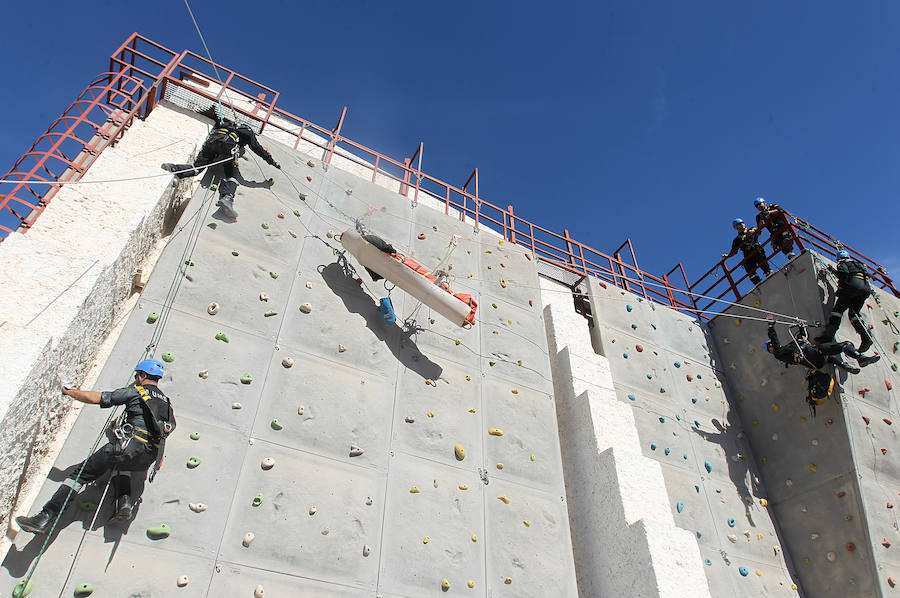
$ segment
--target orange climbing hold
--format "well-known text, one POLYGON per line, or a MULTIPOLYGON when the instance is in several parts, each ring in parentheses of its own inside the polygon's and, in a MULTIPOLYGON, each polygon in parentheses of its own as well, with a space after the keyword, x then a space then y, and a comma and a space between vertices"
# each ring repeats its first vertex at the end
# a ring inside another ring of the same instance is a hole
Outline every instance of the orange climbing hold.
POLYGON ((636 351, 641 352, 643 352, 644 349, 642 345, 638 344, 635 346, 636 351))
POLYGON ((863 421, 864 421, 867 426, 870 424, 870 418, 866 416, 862 416, 863 421))
POLYGON ((893 503, 889 502, 886 503, 886 508, 891 509, 894 507, 893 503))
POLYGON ((891 546, 891 542, 890 542, 885 538, 884 538, 881 544, 886 548, 888 548, 891 546))
POLYGON ((417 237, 419 240, 423 240, 427 238, 426 237, 425 233, 419 233, 417 237))
POLYGON ((307 176, 306 178, 308 182, 311 182, 312 181, 312 177, 311 176, 307 176))
POLYGON ((692 374, 686 374, 686 380, 690 382, 691 381, 695 378, 694 377, 692 374))
POLYGON ((880 449, 883 455, 885 455, 887 454, 887 450, 886 448, 882 448, 880 449))
POLYGON ((884 380, 887 391, 891 391, 892 389, 892 384, 890 380, 886 379, 884 380))
POLYGON ((883 422, 888 425, 892 425, 892 420, 888 418, 883 418, 883 422))
POLYGON ((858 394, 864 397, 866 393, 870 392, 872 390, 871 389, 867 387, 864 387, 858 391, 858 394))

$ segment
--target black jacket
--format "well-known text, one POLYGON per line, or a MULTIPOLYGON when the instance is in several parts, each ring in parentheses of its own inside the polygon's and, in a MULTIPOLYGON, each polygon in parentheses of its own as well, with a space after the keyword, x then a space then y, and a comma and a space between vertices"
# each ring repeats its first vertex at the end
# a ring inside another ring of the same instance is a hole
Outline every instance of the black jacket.
POLYGON ((780 345, 776 330, 772 327, 768 327, 768 335, 772 345, 772 353, 774 357, 788 366, 793 365, 802 365, 806 367, 818 369, 824 366, 825 361, 825 357, 814 345, 810 344, 804 335, 800 335, 796 340, 798 342, 792 342, 784 346, 780 345))
POLYGON ((210 138, 233 145, 238 145, 242 148, 249 147, 252 151, 265 160, 268 164, 273 165, 276 163, 270 152, 260 145, 254 131, 246 124, 242 123, 238 124, 231 121, 220 121, 210 134, 210 138))
POLYGON ((851 258, 844 258, 838 260, 836 268, 836 275, 839 281, 838 292, 842 291, 854 294, 865 295, 871 294, 872 290, 868 282, 869 278, 867 268, 863 264, 856 260, 851 258))

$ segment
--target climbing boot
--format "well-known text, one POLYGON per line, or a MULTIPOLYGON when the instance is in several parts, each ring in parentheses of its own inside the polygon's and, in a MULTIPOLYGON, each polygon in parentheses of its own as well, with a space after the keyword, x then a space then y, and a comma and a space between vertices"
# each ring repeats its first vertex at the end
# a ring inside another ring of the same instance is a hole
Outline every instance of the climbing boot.
POLYGON ((851 365, 847 363, 842 361, 842 362, 835 364, 840 368, 852 374, 857 374, 861 372, 860 368, 851 365))
POLYGON ((16 517, 15 521, 25 531, 35 534, 46 534, 51 528, 55 514, 43 509, 38 513, 32 517, 22 516, 16 517))
POLYGON ((110 520, 117 521, 128 521, 132 518, 133 508, 133 501, 129 495, 122 495, 117 499, 116 506, 116 511, 110 520))
POLYGON ((233 203, 233 198, 228 196, 222 196, 219 201, 219 205, 224 214, 228 217, 232 219, 237 219, 238 213, 234 210, 233 203))
POLYGON ((857 361, 861 367, 865 367, 871 364, 875 363, 880 360, 880 355, 874 354, 876 355, 868 356, 862 355, 857 358, 857 361))
POLYGON ((872 340, 871 335, 867 334, 862 337, 860 344, 857 349, 859 353, 863 353, 867 351, 872 345, 872 340))
POLYGON ((792 251, 791 251, 786 254, 787 259, 792 259, 796 257, 796 254, 792 251))

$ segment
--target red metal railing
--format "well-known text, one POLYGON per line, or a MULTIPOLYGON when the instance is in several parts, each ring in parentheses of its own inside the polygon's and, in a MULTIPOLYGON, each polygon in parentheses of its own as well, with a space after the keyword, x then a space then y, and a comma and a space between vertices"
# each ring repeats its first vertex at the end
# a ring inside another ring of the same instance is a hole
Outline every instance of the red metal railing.
MULTIPOLYGON (((18 218, 20 231, 26 231, 54 195, 58 187, 32 186, 26 180, 77 181, 95 157, 118 139, 134 118, 144 118, 165 98, 199 108, 221 103, 243 120, 256 125, 259 133, 269 128, 293 136, 295 150, 303 143, 321 149, 326 164, 338 157, 371 172, 371 181, 391 181, 415 204, 424 197, 443 202, 445 213, 454 215, 478 228, 487 226, 508 241, 526 248, 541 262, 553 266, 558 277, 575 289, 588 275, 651 300, 700 317, 710 306, 687 292, 738 298, 745 275, 735 280, 731 269, 722 261, 691 285, 680 262, 660 278, 640 270, 630 238, 609 255, 571 238, 567 230, 559 235, 515 215, 511 205, 504 208, 491 204, 479 196, 477 167, 461 187, 447 183, 422 171, 423 143, 409 159, 396 160, 343 136, 341 131, 346 114, 345 107, 335 127, 327 129, 275 106, 280 93, 188 50, 178 54, 136 33, 126 40, 110 57, 110 70, 97 78, 4 177, 23 180, 8 194, 0 195, 0 215, 9 211, 18 218), (716 277, 723 276, 710 284, 710 276, 716 277), (63 149, 63 141, 72 147, 63 149)), ((789 229, 800 247, 806 242, 832 255, 835 242, 825 232, 797 220, 789 229)), ((873 278, 897 294, 883 267, 857 253, 873 270, 873 278)), ((15 230, 0 223, 0 240, 15 230)))

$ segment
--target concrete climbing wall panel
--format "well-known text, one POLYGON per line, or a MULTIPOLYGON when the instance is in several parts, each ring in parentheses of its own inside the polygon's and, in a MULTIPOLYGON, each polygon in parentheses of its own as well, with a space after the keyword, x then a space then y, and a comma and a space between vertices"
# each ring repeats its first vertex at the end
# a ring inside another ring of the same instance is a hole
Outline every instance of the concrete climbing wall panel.
MULTIPOLYGON (((179 426, 168 442, 165 467, 151 486, 132 480, 143 501, 130 525, 107 525, 112 509, 111 496, 101 500, 102 485, 87 488, 69 511, 36 572, 34 596, 53 595, 77 581, 148 596, 173 596, 179 574, 191 577, 183 595, 251 596, 259 585, 271 596, 443 596, 445 578, 453 591, 475 596, 576 596, 576 586, 544 325, 539 307, 536 266, 522 250, 409 199, 266 140, 283 169, 280 173, 252 157, 241 164, 245 179, 236 196, 237 222, 225 220, 215 207, 215 193, 202 186, 185 211, 101 375, 98 389, 123 386, 145 347, 168 361, 161 386, 174 400, 179 426), (386 324, 377 307, 392 286, 373 281, 351 255, 342 262, 338 235, 358 221, 428 267, 446 269, 455 291, 471 293, 480 306, 476 325, 469 330, 450 323, 398 289, 389 291, 399 321, 386 324), (149 537, 146 530, 165 522, 171 529, 169 537, 149 537), (93 529, 91 503, 102 503, 93 529)), ((90 406, 82 412, 59 458, 60 468, 83 459, 108 414, 90 406)), ((24 532, 3 563, 11 584, 23 575, 42 542, 24 532)), ((46 501, 64 472, 55 470, 37 501, 46 501)))
POLYGON ((592 281, 589 287, 594 343, 608 359, 618 400, 632 407, 643 455, 660 463, 676 525, 696 535, 712 595, 796 596, 774 518, 766 503, 766 490, 760 479, 742 422, 727 398, 722 381, 728 376, 708 342, 708 332, 695 319, 627 292, 592 281))

